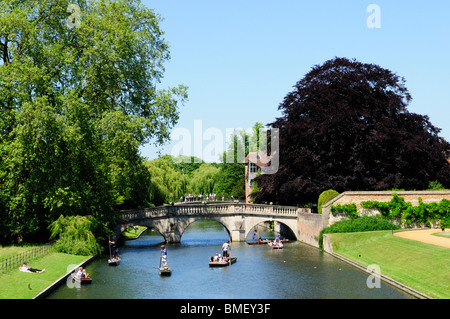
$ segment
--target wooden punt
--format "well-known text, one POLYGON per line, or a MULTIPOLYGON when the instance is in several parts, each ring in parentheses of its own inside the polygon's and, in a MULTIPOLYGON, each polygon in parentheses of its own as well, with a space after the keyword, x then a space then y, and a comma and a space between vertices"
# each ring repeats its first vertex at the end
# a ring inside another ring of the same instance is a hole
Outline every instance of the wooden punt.
MULTIPOLYGON (((211 261, 211 259, 210 258, 209 267, 224 267, 229 266, 237 261, 237 257, 231 257, 231 263, 229 260, 225 261, 211 261)), ((211 258, 213 258, 212 256, 211 258)))
MULTIPOLYGON (((268 244, 272 242, 273 242, 273 241, 266 239, 265 240, 255 241, 247 241, 246 243, 249 245, 263 245, 268 244)), ((289 239, 284 239, 280 241, 283 243, 288 243, 289 241, 289 239)))
POLYGON ((88 277, 80 277, 78 276, 74 273, 72 273, 71 276, 73 281, 82 284, 91 284, 92 282, 92 278, 88 277))
POLYGON ((111 266, 116 266, 120 264, 121 259, 122 258, 118 257, 114 259, 108 259, 108 264, 111 266))
POLYGON ((162 276, 170 276, 171 274, 171 268, 159 268, 159 274, 162 276))
POLYGON ((261 240, 257 241, 251 241, 251 242, 249 241, 245 242, 249 245, 264 245, 269 243, 271 241, 267 240, 261 240))

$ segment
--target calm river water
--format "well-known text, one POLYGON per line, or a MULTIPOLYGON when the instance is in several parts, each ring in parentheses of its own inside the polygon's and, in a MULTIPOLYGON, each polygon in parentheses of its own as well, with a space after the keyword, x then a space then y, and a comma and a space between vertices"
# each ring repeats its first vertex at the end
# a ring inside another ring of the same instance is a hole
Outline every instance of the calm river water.
MULTIPOLYGON (((220 299, 272 299, 329 298, 400 299, 413 297, 383 282, 380 288, 368 288, 366 282, 369 275, 311 246, 298 242, 286 243, 283 250, 273 250, 266 245, 250 246, 243 242, 233 242, 231 254, 238 257, 237 262, 230 267, 220 268, 209 268, 208 259, 216 253, 220 253, 222 243, 229 238, 223 226, 216 222, 208 221, 198 221, 187 228, 180 244, 167 245, 168 257, 168 264, 172 269, 172 277, 160 277, 158 270, 162 236, 156 231, 148 230, 137 240, 125 242, 120 248, 121 264, 115 268, 107 265, 107 256, 99 258, 87 266, 87 271, 93 279, 92 284, 73 289, 64 284, 47 298, 54 299, 220 299)), ((274 234, 260 234, 263 238, 274 234)))

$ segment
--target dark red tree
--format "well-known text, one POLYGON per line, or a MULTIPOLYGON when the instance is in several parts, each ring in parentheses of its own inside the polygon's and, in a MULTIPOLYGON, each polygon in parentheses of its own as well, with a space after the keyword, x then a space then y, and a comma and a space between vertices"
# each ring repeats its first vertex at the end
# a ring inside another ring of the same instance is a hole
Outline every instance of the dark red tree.
POLYGON ((411 99, 404 80, 392 72, 373 64, 367 64, 344 58, 335 58, 315 67, 294 86, 294 90, 287 95, 279 107, 282 112, 282 116, 269 125, 280 130, 279 169, 277 173, 270 175, 261 175, 256 180, 260 189, 254 198, 258 202, 272 202, 282 204, 302 204, 316 201, 321 192, 328 189, 334 189, 340 192, 348 190, 426 189, 430 181, 438 181, 446 187, 450 187, 450 165, 447 160, 450 155, 450 144, 438 135, 440 130, 431 124, 428 117, 408 112, 407 107, 411 99))

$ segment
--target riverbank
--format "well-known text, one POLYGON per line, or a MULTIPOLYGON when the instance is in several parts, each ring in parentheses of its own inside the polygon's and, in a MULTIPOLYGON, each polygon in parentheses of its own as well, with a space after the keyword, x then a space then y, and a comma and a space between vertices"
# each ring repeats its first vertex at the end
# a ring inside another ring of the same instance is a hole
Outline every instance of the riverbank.
POLYGON ((139 238, 142 234, 144 232, 149 228, 145 226, 132 226, 125 230, 122 234, 124 240, 134 240, 139 238))
POLYGON ((91 257, 87 256, 81 256, 58 253, 51 253, 35 259, 34 259, 28 263, 30 267, 38 269, 45 269, 45 271, 41 273, 32 273, 22 272, 17 269, 10 270, 4 273, 0 274, 0 287, 3 287, 0 291, 0 299, 31 299, 36 297, 57 281, 61 280, 69 271, 78 265, 87 261, 91 257))
POLYGON ((334 252, 355 262, 366 267, 375 264, 379 266, 382 274, 418 291, 433 298, 442 299, 446 299, 450 298, 450 265, 447 260, 450 260, 450 249, 439 246, 399 237, 394 235, 393 231, 372 231, 374 232, 344 233, 328 234, 331 240, 334 252))

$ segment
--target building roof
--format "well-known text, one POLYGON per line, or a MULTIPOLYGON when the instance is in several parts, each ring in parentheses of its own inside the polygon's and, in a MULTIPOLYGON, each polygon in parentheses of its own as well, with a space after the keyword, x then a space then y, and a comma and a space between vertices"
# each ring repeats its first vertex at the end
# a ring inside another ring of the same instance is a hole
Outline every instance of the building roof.
POLYGON ((269 166, 272 155, 268 156, 266 152, 258 151, 254 152, 249 152, 245 158, 244 163, 247 164, 251 162, 255 164, 259 167, 264 167, 269 166))

